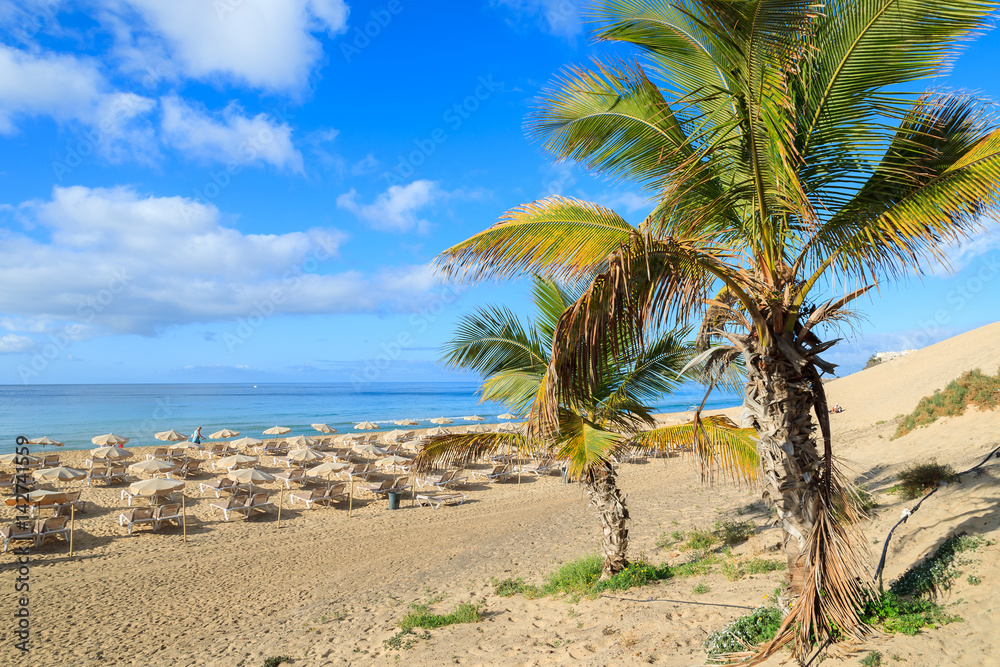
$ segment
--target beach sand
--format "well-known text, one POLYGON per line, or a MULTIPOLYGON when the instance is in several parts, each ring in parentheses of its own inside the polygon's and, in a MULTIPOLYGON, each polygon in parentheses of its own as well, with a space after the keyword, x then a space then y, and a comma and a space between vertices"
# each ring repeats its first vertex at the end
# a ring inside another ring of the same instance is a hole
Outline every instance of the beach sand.
MULTIPOLYGON (((747 576, 732 582, 720 573, 671 579, 658 584, 576 602, 555 598, 497 597, 490 582, 518 576, 536 582, 562 562, 596 551, 601 531, 581 487, 552 476, 505 483, 469 485, 466 504, 434 511, 405 504, 400 511, 389 511, 385 500, 361 499, 348 520, 346 507, 289 510, 286 494, 280 531, 275 516, 225 522, 207 509, 214 495, 197 492, 199 477, 187 483, 190 519, 187 545, 177 529, 126 535, 116 519, 125 506, 117 488, 85 488, 88 512, 77 516, 74 558, 61 543, 34 550, 31 574, 31 654, 25 658, 13 648, 8 626, 1 629, 0 660, 7 665, 262 665, 268 656, 290 655, 294 665, 439 665, 648 664, 681 666, 703 664, 706 635, 763 602, 781 580, 782 572, 747 576), (446 612, 462 601, 484 604, 483 621, 418 632, 408 647, 386 648, 411 603, 431 603, 431 610, 446 612), (697 584, 708 585, 709 593, 694 594, 697 584)), ((835 451, 851 477, 875 492, 881 506, 865 528, 876 560, 887 530, 912 503, 881 493, 895 482, 894 474, 908 462, 934 457, 964 471, 1000 444, 1000 411, 946 419, 890 442, 896 416, 911 411, 918 400, 973 367, 992 373, 1000 362, 1000 324, 994 324, 827 385, 830 401, 846 408, 833 418, 835 451)), ((758 534, 734 549, 736 555, 779 559, 777 531, 756 490, 699 484, 690 461, 680 457, 621 466, 620 484, 627 494, 632 518, 630 554, 655 562, 683 563, 691 555, 657 547, 661 534, 710 527, 720 520, 753 519, 758 534)), ((824 664, 856 664, 867 650, 880 650, 887 665, 990 665, 1000 648, 993 610, 1000 582, 997 544, 970 553, 953 588, 938 597, 965 620, 913 636, 877 637, 824 664), (967 583, 966 573, 981 578, 981 586, 967 583)), ((991 461, 981 471, 939 491, 895 534, 885 574, 887 583, 932 551, 948 535, 961 530, 1000 539, 998 465, 991 461)), ((15 607, 13 555, 0 555, 0 606, 6 619, 15 607)), ((70 466, 85 453, 64 452, 70 466)), ((789 657, 781 653, 766 664, 779 665, 789 657)), ((5 506, 1 519, 8 521, 14 512, 5 506)))

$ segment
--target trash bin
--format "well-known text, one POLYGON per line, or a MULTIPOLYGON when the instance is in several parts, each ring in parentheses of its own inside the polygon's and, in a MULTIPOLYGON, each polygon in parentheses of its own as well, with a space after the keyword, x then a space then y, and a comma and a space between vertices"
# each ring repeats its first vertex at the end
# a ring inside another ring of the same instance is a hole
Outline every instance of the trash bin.
POLYGON ((386 495, 388 495, 389 507, 390 510, 395 510, 399 509, 402 496, 403 495, 401 491, 391 491, 386 495))

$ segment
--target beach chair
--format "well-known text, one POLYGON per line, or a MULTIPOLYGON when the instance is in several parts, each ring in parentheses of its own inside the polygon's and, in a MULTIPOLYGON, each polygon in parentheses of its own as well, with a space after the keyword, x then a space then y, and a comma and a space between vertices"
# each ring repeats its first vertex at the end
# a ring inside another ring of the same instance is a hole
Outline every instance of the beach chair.
POLYGON ((199 489, 200 493, 204 493, 207 488, 214 492, 217 498, 220 498, 220 492, 232 493, 235 489, 237 485, 237 482, 228 478, 220 478, 222 479, 203 482, 199 483, 199 489))
POLYGON ((342 472, 352 479, 358 478, 367 481, 371 476, 377 472, 373 464, 355 464, 342 472))
POLYGON ((60 465, 60 453, 53 453, 45 455, 42 461, 41 468, 47 468, 56 467, 60 465))
POLYGON ((19 541, 30 541, 34 543, 35 539, 34 526, 23 522, 16 521, 7 526, 0 528, 0 536, 3 540, 3 551, 6 552, 10 542, 19 541))
POLYGON ((146 456, 147 460, 154 459, 162 460, 166 461, 171 459, 171 455, 167 447, 156 447, 153 453, 146 456))
POLYGON ((472 474, 476 477, 480 477, 486 481, 492 482, 509 480, 512 476, 506 464, 502 465, 498 465, 493 467, 491 471, 479 471, 472 474))
POLYGON ((249 496, 244 493, 235 493, 226 501, 214 501, 209 504, 210 509, 218 509, 222 511, 224 515, 224 519, 228 521, 231 513, 245 513, 249 511, 247 507, 249 500, 249 496))
POLYGON ((464 503, 465 495, 461 494, 453 493, 451 494, 417 494, 416 499, 419 506, 429 506, 435 511, 445 504, 455 504, 460 505, 464 503))
POLYGON ((52 509, 57 515, 59 505, 64 502, 65 498, 64 493, 59 495, 51 495, 46 497, 29 503, 29 516, 34 517, 36 513, 40 514, 43 510, 52 509))
POLYGON ((246 513, 247 519, 255 511, 269 512, 275 507, 273 502, 269 501, 270 492, 268 491, 254 493, 251 498, 251 499, 246 508, 246 513))
POLYGON ((35 547, 44 545, 45 541, 50 538, 56 538, 61 537, 68 542, 69 529, 65 526, 70 517, 62 516, 45 519, 40 519, 36 520, 34 531, 35 533, 35 547))
POLYGON ((402 492, 409 488, 407 485, 397 487, 393 486, 394 479, 386 479, 379 483, 375 483, 358 485, 356 488, 373 493, 377 497, 386 496, 390 492, 402 492))
POLYGON ((170 478, 172 474, 176 476, 180 479, 185 479, 201 472, 200 469, 201 460, 195 459, 189 459, 177 468, 171 471, 167 472, 166 477, 170 478))
POLYGON ((165 524, 175 523, 178 527, 183 527, 184 517, 180 514, 181 508, 181 503, 170 503, 161 505, 155 508, 152 515, 154 531, 158 530, 165 524))
POLYGON ((108 484, 118 481, 119 482, 129 483, 129 477, 125 465, 111 465, 108 470, 108 484))
POLYGON ((306 470, 299 468, 300 469, 291 470, 287 472, 274 474, 274 477, 282 481, 286 484, 286 489, 290 489, 291 483, 295 483, 300 486, 311 483, 314 479, 306 475, 306 470))
POLYGON ((127 526, 129 536, 132 532, 133 528, 143 524, 149 524, 155 532, 155 524, 153 514, 154 510, 151 507, 135 508, 119 514, 119 526, 127 526))
POLYGON ((12 473, 0 473, 0 490, 3 490, 5 492, 12 492, 15 484, 15 475, 12 473))
POLYGON ((554 469, 558 469, 559 465, 550 458, 541 461, 516 467, 516 471, 525 474, 533 474, 537 476, 546 475, 554 469))
POLYGON ((207 457, 210 459, 216 456, 223 457, 227 455, 227 451, 228 447, 225 443, 213 443, 210 447, 206 452, 207 457))
POLYGON ((55 509, 57 516, 70 516, 73 509, 76 512, 85 512, 86 507, 86 503, 81 497, 82 491, 77 491, 65 493, 63 502, 57 505, 55 509))
POLYGON ((448 489, 463 483, 466 479, 466 477, 460 475, 462 470, 457 469, 445 472, 438 481, 432 483, 432 485, 439 489, 448 489))
POLYGON ((87 486, 90 486, 91 481, 103 481, 107 486, 110 482, 110 470, 105 466, 99 466, 95 467, 92 467, 88 472, 86 480, 87 486))

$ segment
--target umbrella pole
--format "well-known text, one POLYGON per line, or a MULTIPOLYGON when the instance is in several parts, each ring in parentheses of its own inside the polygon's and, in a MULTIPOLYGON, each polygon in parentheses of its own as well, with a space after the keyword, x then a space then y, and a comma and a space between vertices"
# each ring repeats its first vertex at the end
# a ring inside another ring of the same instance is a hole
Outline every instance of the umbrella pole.
POLYGON ((277 513, 277 528, 280 529, 281 521, 281 513, 283 497, 283 493, 284 489, 279 487, 279 497, 277 513))
POLYGON ((349 519, 351 518, 353 501, 353 475, 349 475, 349 519))
POLYGON ((70 557, 73 557, 74 543, 73 536, 74 538, 75 518, 75 502, 71 506, 71 513, 70 530, 69 543, 70 549, 69 553, 70 557))
POLYGON ((186 528, 187 524, 186 517, 186 494, 182 493, 182 521, 183 541, 186 545, 187 541, 187 533, 186 528))

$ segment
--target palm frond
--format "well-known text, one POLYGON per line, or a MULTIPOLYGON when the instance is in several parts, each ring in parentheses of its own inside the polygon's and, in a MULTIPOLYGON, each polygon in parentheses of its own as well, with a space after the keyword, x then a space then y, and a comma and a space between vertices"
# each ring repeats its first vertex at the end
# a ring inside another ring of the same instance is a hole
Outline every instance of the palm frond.
POLYGON ((414 469, 423 472, 442 467, 466 467, 494 455, 505 454, 521 457, 534 457, 546 450, 541 442, 516 433, 467 433, 434 436, 425 444, 414 460, 414 469))
POLYGON ((680 452, 692 455, 698 467, 701 478, 705 481, 713 481, 721 477, 728 478, 738 483, 757 483, 760 475, 760 460, 755 447, 755 433, 753 429, 742 429, 726 417, 719 415, 679 425, 662 427, 639 433, 632 437, 632 444, 639 451, 647 453, 659 453, 680 452))

